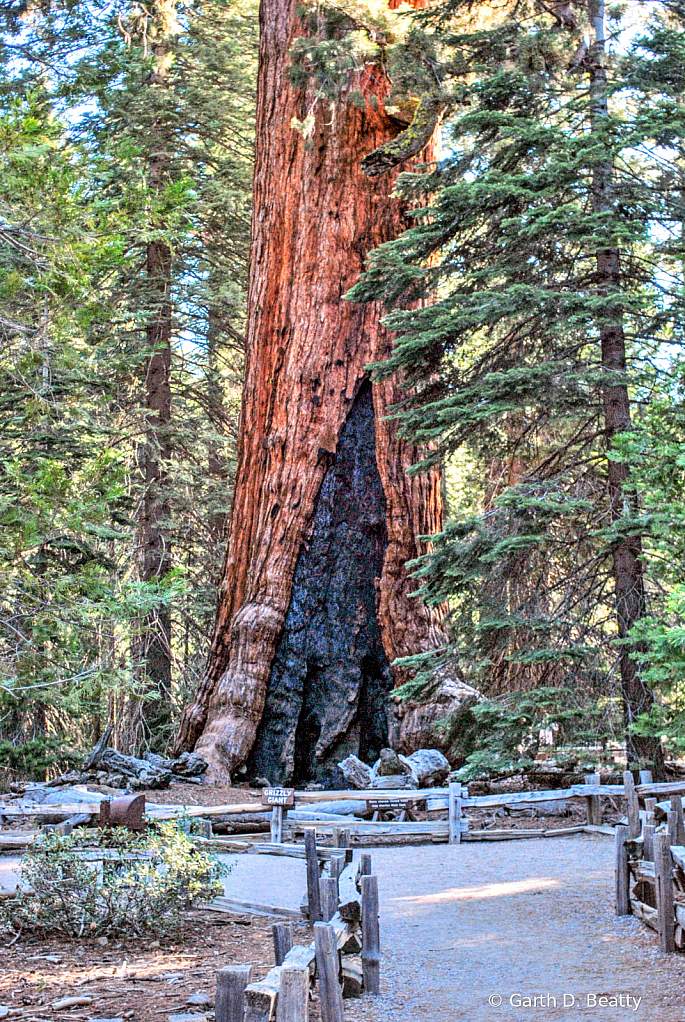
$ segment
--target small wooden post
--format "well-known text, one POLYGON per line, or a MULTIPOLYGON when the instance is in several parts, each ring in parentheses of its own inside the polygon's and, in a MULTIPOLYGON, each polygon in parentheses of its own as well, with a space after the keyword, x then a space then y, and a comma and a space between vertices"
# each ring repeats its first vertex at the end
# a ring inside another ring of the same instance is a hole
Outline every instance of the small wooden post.
POLYGON ((251 981, 252 965, 238 965, 221 968, 217 973, 215 1008, 215 1022, 243 1022, 244 1014, 244 990, 251 981))
POLYGON ((316 845, 316 832, 311 829, 305 829, 305 848, 307 871, 308 913, 310 922, 316 922, 322 920, 319 883, 320 873, 316 845))
POLYGON ((640 780, 640 785, 647 784, 652 784, 653 782, 652 772, 646 769, 644 770, 640 770, 639 774, 640 780))
POLYGON ((279 983, 279 992, 277 1006, 276 1022, 308 1022, 309 980, 309 966, 294 964, 288 964, 282 968, 279 983))
POLYGON ((322 1022, 344 1022, 342 991, 339 981, 339 959, 334 927, 327 923, 315 922, 314 927, 316 962, 320 988, 320 1006, 322 1022))
POLYGON ((272 927, 272 931, 274 947, 275 966, 281 966, 288 952, 292 946, 292 942, 293 930, 291 922, 275 922, 272 927))
POLYGON ((675 845, 679 843, 678 838, 678 813, 672 809, 667 812, 667 831, 670 839, 669 844, 675 845))
POLYGON ((657 902, 659 948, 662 952, 671 953, 675 951, 675 935, 674 902, 672 872, 672 858, 670 850, 670 838, 668 834, 660 832, 654 836, 655 871, 657 902))
POLYGON ((362 875, 361 880, 362 918, 362 963, 364 987, 371 994, 380 994, 380 952, 379 907, 377 876, 362 875))
POLYGON ((672 810, 676 812, 678 819, 677 838, 672 841, 672 844, 685 845, 685 822, 683 814, 682 797, 679 795, 672 795, 670 799, 672 810))
POLYGON ((639 837, 641 832, 641 826, 639 812, 639 805, 633 776, 631 772, 627 770, 623 773, 624 783, 624 789, 627 806, 627 813, 629 832, 629 836, 631 839, 639 837))
POLYGON ((644 827, 643 834, 644 841, 643 848, 643 856, 644 860, 654 862, 654 843, 655 827, 653 823, 646 822, 644 827))
POLYGON ((456 782, 449 783, 449 798, 448 802, 449 810, 448 814, 449 822, 449 844, 461 843, 461 817, 462 811, 461 788, 461 784, 456 782))
POLYGON ((319 882, 322 917, 324 922, 329 922, 335 914, 338 908, 338 880, 334 877, 321 877, 319 882))
POLYGON ((341 855, 332 855, 330 859, 330 876, 335 880, 336 888, 336 897, 339 901, 339 878, 345 867, 346 861, 345 854, 341 855))
POLYGON ((99 811, 98 827, 102 829, 106 829, 110 826, 111 804, 111 800, 105 799, 100 802, 99 811))
POLYGON ((631 914, 629 891, 629 881, 630 881, 626 843, 629 838, 629 828, 623 825, 618 825, 615 830, 615 880, 616 902, 616 915, 623 916, 631 914))
POLYGON ((338 842, 337 847, 342 848, 351 848, 351 834, 349 829, 343 829, 338 831, 338 842))
POLYGON ((372 869, 372 863, 371 854, 366 852, 361 853, 360 868, 360 875, 371 875, 372 869))
MULTIPOLYGON (((594 795, 590 795, 586 797, 586 808, 587 824, 595 826, 601 825, 602 817, 601 804, 599 796, 594 795)), ((584 781, 588 785, 599 785, 601 781, 599 773, 585 775, 584 781)))
POLYGON ((271 826, 271 841, 278 844, 282 843, 283 806, 279 805, 274 805, 272 809, 271 826))

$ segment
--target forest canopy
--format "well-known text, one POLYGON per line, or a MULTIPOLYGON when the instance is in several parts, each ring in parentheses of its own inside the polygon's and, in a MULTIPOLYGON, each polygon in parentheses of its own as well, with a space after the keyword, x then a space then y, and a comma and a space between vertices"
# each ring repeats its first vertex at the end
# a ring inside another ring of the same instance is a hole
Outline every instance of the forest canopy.
MULTIPOLYGON (((662 744, 678 754, 685 744, 685 363, 683 359, 685 132, 685 2, 607 4, 594 0, 441 0, 419 7, 357 3, 301 5, 301 35, 290 54, 290 85, 303 90, 314 82, 315 105, 290 127, 308 147, 316 107, 335 125, 336 105, 369 102, 355 85, 368 66, 382 66, 392 89, 384 102, 403 131, 363 159, 364 173, 378 177, 420 153, 439 125, 442 149, 435 159, 401 174, 394 190, 407 204, 408 230, 370 254, 349 303, 380 303, 393 352, 373 367, 373 380, 401 379, 405 395, 394 411, 404 435, 426 454, 411 472, 443 467, 446 519, 429 552, 410 565, 421 600, 448 613, 441 648, 405 659, 404 697, 425 698, 446 667, 486 697, 446 723, 453 760, 472 769, 517 769, 535 755, 541 732, 553 732, 559 745, 609 746, 626 738, 632 760, 659 765, 662 744)), ((258 11, 253 0, 137 4, 49 0, 45 4, 6 3, 0 14, 0 769, 37 773, 67 767, 113 723, 118 748, 166 752, 204 671, 226 542, 236 461, 246 319, 258 50, 258 11)))

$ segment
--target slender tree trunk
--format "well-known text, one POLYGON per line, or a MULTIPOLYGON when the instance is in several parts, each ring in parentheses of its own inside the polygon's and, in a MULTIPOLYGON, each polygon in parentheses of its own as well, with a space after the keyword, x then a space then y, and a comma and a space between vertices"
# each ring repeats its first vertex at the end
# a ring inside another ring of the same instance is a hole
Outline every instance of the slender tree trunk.
MULTIPOLYGON (((142 549, 142 579, 147 582, 161 581, 172 568, 169 528, 170 508, 168 466, 171 453, 169 434, 171 418, 171 344, 172 322, 171 283, 172 254, 169 246, 164 240, 154 239, 147 244, 146 268, 149 315, 145 339, 149 353, 145 368, 146 438, 141 457, 141 469, 145 485, 140 533, 142 549)), ((171 614, 168 607, 160 607, 146 616, 141 634, 140 653, 153 697, 145 704, 145 717, 152 745, 163 745, 164 731, 170 721, 170 700, 172 673, 171 637, 171 614)), ((170 32, 175 24, 175 3, 159 2, 153 6, 155 35, 152 48, 154 61, 148 85, 152 90, 168 88, 167 58, 170 32)), ((163 105, 157 101, 158 117, 151 126, 148 182, 153 201, 165 187, 168 173, 168 160, 163 105)), ((153 228, 163 230, 163 223, 154 223, 153 228)))
MULTIPOLYGON (((627 371, 626 348, 622 311, 618 305, 614 316, 609 309, 600 321, 601 357, 605 378, 603 398, 606 437, 610 449, 617 435, 631 428, 631 414, 627 371)), ((645 593, 642 560, 642 539, 638 533, 620 536, 613 543, 612 550, 618 636, 625 641, 631 629, 645 615, 645 593)), ((605 135, 608 115, 607 80, 605 67, 604 0, 592 0, 590 11, 594 35, 589 57, 591 131, 599 136, 605 135)), ((650 711, 653 701, 652 692, 643 681, 639 666, 630 655, 639 651, 635 644, 621 644, 619 663, 626 727, 630 726, 640 714, 650 711)), ((617 523, 637 511, 637 496, 627 483, 628 469, 624 462, 611 458, 607 465, 609 493, 612 522, 617 523)), ((620 251, 616 246, 597 252, 597 278, 600 292, 604 297, 619 293, 621 285, 620 251)), ((592 186, 593 209, 597 213, 608 213, 614 208, 612 162, 607 161, 594 167, 592 186)), ((650 763, 658 774, 663 771, 663 751, 658 740, 634 735, 628 731, 626 737, 628 761, 650 763)))
POLYGON ((182 722, 178 748, 196 748, 210 761, 214 778, 221 779, 248 760, 269 695, 271 708, 257 750, 263 760, 270 741, 282 742, 271 778, 292 776, 299 753, 292 744, 313 744, 300 761, 318 759, 340 744, 364 714, 366 683, 377 701, 392 659, 438 645, 437 617, 409 595, 416 584, 407 578, 405 563, 420 552, 416 537, 436 532, 442 523, 439 473, 409 478, 405 469, 417 459, 417 451, 398 437, 395 424, 385 416, 402 394, 394 380, 373 384, 367 403, 367 365, 388 355, 391 341, 379 323, 380 309, 348 303, 342 297, 359 277, 367 253, 405 228, 401 203, 392 197, 393 175, 370 179, 361 170, 361 159, 400 131, 382 105, 389 85, 380 66, 367 66, 353 85, 365 94, 363 110, 343 97, 333 106, 316 105, 312 132, 307 139, 292 129, 292 118, 302 121, 312 112, 313 90, 294 90, 287 75, 288 53, 292 40, 301 33, 295 0, 262 0, 254 207, 248 309, 248 344, 231 533, 206 675, 182 722), (298 644, 299 667, 289 682, 272 667, 278 645, 280 661, 298 644), (333 618, 350 637, 350 647, 337 648, 334 634, 328 647, 322 635, 333 618), (321 621, 322 634, 299 642, 305 629, 297 608, 321 621), (368 558, 355 546, 356 567, 341 562, 362 533, 368 540, 368 558), (329 715, 323 707, 331 691, 348 694, 329 715), (319 577, 318 589, 332 587, 315 608, 317 587, 306 580, 307 571, 319 577), (359 636, 371 651, 362 665, 355 662, 359 636), (363 458, 370 441, 375 449, 375 466, 363 458), (348 459, 354 479, 345 479, 339 466, 348 459), (291 601, 299 557, 298 598, 291 601), (346 672, 347 655, 357 665, 346 672), (344 515, 339 500, 351 502, 344 515), (383 647, 374 646, 376 628, 383 647))

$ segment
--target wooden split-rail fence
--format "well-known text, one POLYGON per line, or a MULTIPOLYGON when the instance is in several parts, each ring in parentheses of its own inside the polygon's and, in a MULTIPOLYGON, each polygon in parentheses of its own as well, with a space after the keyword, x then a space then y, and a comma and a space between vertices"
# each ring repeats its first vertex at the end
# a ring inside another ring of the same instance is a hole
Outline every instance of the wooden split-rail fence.
POLYGON ((351 849, 341 849, 329 857, 319 856, 313 832, 309 830, 306 843, 308 894, 308 915, 314 927, 314 941, 308 945, 293 945, 292 922, 277 922, 273 927, 275 965, 262 980, 253 981, 251 965, 229 966, 218 971, 215 1007, 216 1022, 307 1022, 309 999, 317 981, 322 1022, 344 1022, 343 998, 360 996, 363 990, 373 995, 380 993, 380 945, 378 883, 371 870, 371 855, 364 853, 359 864, 353 864, 351 849), (324 875, 320 869, 321 861, 325 864, 324 875))
MULTIPOLYGON (((446 787, 425 789, 317 791, 292 792, 293 813, 287 806, 276 805, 271 810, 271 842, 248 844, 238 840, 211 837, 212 818, 250 817, 264 809, 254 802, 213 806, 149 805, 145 811, 148 819, 203 818, 207 827, 206 836, 218 850, 259 852, 277 854, 298 854, 306 829, 315 829, 319 843, 339 846, 342 834, 348 834, 351 845, 404 844, 424 841, 453 843, 561 836, 601 828, 601 802, 603 798, 624 797, 623 785, 600 785, 598 775, 588 775, 585 784, 563 789, 503 793, 471 797, 467 787, 455 782, 446 787), (587 806, 586 824, 566 828, 504 829, 470 829, 465 810, 504 807, 520 808, 567 800, 583 800, 587 806), (339 815, 332 816, 317 810, 317 803, 362 801, 376 817, 399 811, 400 819, 349 820, 339 815), (407 818, 418 803, 430 811, 446 810, 446 819, 415 820, 407 818)), ((44 815, 72 817, 76 814, 99 816, 101 803, 66 803, 53 805, 34 805, 0 804, 0 815, 9 819, 28 818, 44 815)), ((30 842, 35 834, 0 833, 0 849, 20 847, 30 842)))
POLYGON ((624 916, 632 914, 657 932, 660 950, 667 953, 685 949, 685 827, 682 798, 685 793, 685 782, 653 783, 649 771, 642 771, 637 787, 630 772, 624 773, 624 784, 627 807, 627 824, 617 826, 615 840, 616 865, 615 870, 617 915, 624 916))

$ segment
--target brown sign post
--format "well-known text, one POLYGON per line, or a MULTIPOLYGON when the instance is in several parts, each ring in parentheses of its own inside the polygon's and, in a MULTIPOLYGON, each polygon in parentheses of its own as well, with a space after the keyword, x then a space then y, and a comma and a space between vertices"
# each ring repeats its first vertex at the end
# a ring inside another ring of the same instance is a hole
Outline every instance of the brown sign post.
POLYGON ((282 843, 282 835, 283 813, 284 807, 290 807, 294 806, 294 789, 282 787, 271 787, 262 789, 261 801, 263 805, 272 806, 271 837, 272 842, 278 844, 282 843))

